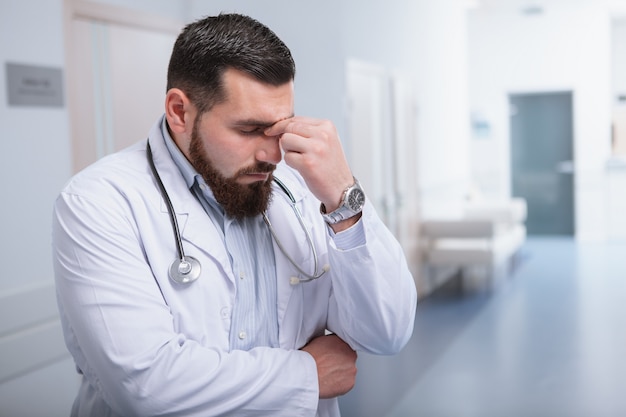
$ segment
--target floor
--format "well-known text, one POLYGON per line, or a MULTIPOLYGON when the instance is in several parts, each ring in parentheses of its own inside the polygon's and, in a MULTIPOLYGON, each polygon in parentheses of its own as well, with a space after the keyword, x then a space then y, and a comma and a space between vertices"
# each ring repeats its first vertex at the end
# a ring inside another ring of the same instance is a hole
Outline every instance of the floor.
POLYGON ((611 417, 626 416, 626 244, 579 244, 568 238, 530 238, 519 255, 517 266, 510 276, 501 279, 488 289, 467 291, 462 289, 458 280, 452 280, 419 303, 413 337, 401 353, 391 358, 361 354, 357 363, 359 371, 355 388, 339 400, 343 417, 611 417))

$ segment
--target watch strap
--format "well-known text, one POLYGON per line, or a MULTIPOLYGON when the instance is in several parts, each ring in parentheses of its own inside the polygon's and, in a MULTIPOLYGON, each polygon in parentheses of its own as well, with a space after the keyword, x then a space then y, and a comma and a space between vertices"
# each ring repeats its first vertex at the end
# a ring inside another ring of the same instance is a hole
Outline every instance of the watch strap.
POLYGON ((354 188, 358 189, 357 192, 363 193, 359 182, 354 177, 354 183, 345 189, 342 195, 340 206, 335 210, 329 213, 326 212, 326 208, 323 202, 320 206, 320 212, 327 223, 332 225, 352 217, 358 214, 362 211, 363 204, 356 210, 352 209, 349 205, 347 200, 349 192, 354 192, 354 188))

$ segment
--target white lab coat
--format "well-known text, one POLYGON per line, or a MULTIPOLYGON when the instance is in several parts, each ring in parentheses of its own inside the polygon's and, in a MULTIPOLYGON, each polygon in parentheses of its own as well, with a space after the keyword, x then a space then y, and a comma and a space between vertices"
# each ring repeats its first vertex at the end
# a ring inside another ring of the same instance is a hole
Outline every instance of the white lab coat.
MULTIPOLYGON (((203 267, 200 279, 188 285, 175 284, 168 277, 168 267, 177 255, 174 236, 166 207, 147 162, 145 140, 121 152, 105 157, 73 178, 56 201, 53 222, 53 250, 58 299, 66 343, 84 377, 72 414, 82 416, 317 416, 339 416, 337 400, 318 400, 317 366, 310 355, 298 349, 327 329, 337 334, 355 350, 391 355, 399 351, 411 336, 416 305, 416 291, 401 248, 376 215, 371 205, 367 203, 362 216, 367 245, 347 251, 336 250, 318 210, 319 203, 304 187, 303 179, 294 171, 280 163, 276 174, 292 191, 312 233, 321 264, 330 264, 331 270, 316 282, 290 285, 290 277, 298 274, 274 243, 278 295, 279 349, 261 347, 246 351, 229 351, 230 318, 236 292, 235 277, 220 234, 184 181, 165 146, 159 122, 152 129, 149 139, 157 168, 175 208, 185 253, 198 259, 203 267)), ((314 268, 305 235, 283 193, 277 190, 267 213, 281 241, 293 257, 306 271, 314 268)))

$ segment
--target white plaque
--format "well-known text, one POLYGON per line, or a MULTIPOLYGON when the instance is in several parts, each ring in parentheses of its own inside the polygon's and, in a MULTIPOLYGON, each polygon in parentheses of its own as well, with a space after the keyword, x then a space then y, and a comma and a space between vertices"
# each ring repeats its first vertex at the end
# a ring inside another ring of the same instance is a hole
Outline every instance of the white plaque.
POLYGON ((6 72, 8 99, 9 106, 34 106, 61 107, 64 105, 63 82, 62 69, 56 68, 10 63, 6 63, 6 72))

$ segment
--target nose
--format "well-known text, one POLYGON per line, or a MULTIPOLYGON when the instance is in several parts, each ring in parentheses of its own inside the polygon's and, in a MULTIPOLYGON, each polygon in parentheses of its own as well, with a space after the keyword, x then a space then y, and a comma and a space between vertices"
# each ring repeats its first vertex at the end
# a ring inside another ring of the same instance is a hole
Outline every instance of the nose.
POLYGON ((258 161, 270 163, 275 165, 279 163, 282 159, 282 155, 279 143, 280 136, 267 136, 263 135, 260 140, 261 143, 256 153, 256 158, 258 161))

